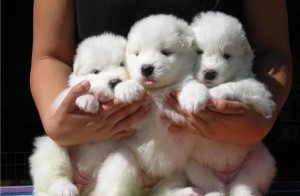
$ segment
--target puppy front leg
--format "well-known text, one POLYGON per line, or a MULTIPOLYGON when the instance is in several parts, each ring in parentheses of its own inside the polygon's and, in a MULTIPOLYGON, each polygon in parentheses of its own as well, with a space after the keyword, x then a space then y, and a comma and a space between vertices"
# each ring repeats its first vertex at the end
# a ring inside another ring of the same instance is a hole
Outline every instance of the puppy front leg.
POLYGON ((221 84, 209 90, 211 97, 215 98, 219 98, 239 101, 245 104, 251 105, 258 112, 266 118, 270 118, 271 117, 275 107, 275 103, 271 100, 272 96, 265 86, 265 85, 252 78, 247 79, 221 84))
POLYGON ((142 97, 145 93, 145 90, 137 81, 133 80, 129 80, 122 82, 117 85, 114 90, 115 96, 118 99, 125 103, 131 103, 142 98, 142 97))
POLYGON ((97 84, 92 84, 90 91, 91 94, 97 98, 97 101, 101 102, 99 103, 104 103, 109 101, 115 98, 113 91, 108 86, 108 84, 102 84, 103 81, 94 81, 94 83, 97 82, 97 84))
POLYGON ((259 113, 266 118, 271 118, 275 109, 276 105, 273 101, 272 99, 272 95, 265 85, 262 83, 252 78, 253 79, 247 79, 242 81, 238 87, 240 92, 242 92, 243 98, 246 103, 253 106, 258 113, 259 113))
POLYGON ((121 147, 108 156, 108 157, 104 162, 102 166, 99 171, 95 188, 91 195, 92 196, 99 196, 103 195, 108 196, 142 196, 141 191, 142 181, 140 173, 140 169, 138 165, 137 161, 134 155, 130 150, 125 147, 121 147))
POLYGON ((210 97, 209 92, 206 86, 202 84, 195 80, 189 80, 182 88, 179 94, 178 100, 180 104, 183 109, 190 113, 196 113, 205 108, 207 102, 210 97))
POLYGON ((93 95, 89 94, 79 96, 76 100, 76 104, 79 109, 85 112, 90 113, 96 113, 99 109, 99 102, 97 98, 93 95))

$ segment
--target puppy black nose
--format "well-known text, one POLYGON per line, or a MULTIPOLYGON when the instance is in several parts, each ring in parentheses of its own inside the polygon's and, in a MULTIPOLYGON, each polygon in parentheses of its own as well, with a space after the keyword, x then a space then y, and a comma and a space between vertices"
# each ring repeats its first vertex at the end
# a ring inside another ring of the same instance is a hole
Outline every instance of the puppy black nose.
POLYGON ((113 79, 108 82, 110 83, 108 83, 111 89, 114 89, 117 84, 121 82, 121 79, 117 78, 115 79, 113 79))
POLYGON ((207 80, 214 80, 216 78, 217 74, 217 72, 213 70, 205 70, 204 73, 204 78, 207 80))
POLYGON ((152 74, 154 69, 153 65, 149 64, 145 64, 143 65, 142 66, 141 71, 142 75, 146 76, 146 77, 151 75, 152 74))

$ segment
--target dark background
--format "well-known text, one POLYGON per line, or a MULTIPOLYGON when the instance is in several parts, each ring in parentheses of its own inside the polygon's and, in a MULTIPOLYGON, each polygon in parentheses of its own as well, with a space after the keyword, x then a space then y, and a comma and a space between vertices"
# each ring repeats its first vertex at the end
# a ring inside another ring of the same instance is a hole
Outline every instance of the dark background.
MULTIPOLYGON (((33 0, 1 0, 1 89, 1 185, 22 184, 30 184, 28 173, 28 166, 27 159, 31 152, 33 138, 44 133, 39 117, 30 93, 29 82, 29 76, 31 60, 32 34, 32 14, 33 0)), ((287 0, 289 18, 291 46, 293 57, 293 86, 287 101, 269 138, 268 143, 272 152, 277 160, 279 169, 277 181, 296 181, 300 182, 300 161, 295 158, 300 152, 300 69, 299 65, 300 59, 300 46, 299 42, 300 32, 299 28, 300 26, 300 1, 294 0, 287 0)))

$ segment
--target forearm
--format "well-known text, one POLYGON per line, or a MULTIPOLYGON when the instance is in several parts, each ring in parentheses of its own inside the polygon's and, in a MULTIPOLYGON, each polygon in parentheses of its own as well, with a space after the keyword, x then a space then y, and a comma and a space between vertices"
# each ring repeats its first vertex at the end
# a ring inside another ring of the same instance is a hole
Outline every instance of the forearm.
POLYGON ((282 107, 288 96, 291 84, 291 66, 290 59, 282 56, 284 55, 272 53, 268 53, 263 55, 259 55, 255 62, 255 71, 259 80, 267 85, 273 96, 273 100, 276 105, 275 110, 273 113, 272 118, 268 119, 261 117, 249 110, 249 117, 249 121, 245 121, 243 128, 241 128, 240 137, 238 135, 232 134, 233 138, 227 137, 229 138, 224 137, 227 141, 227 142, 239 144, 252 144, 262 140, 269 132, 272 128, 275 122, 282 107))
POLYGON ((269 88, 273 94, 278 109, 281 108, 287 98, 291 83, 291 55, 289 43, 288 22, 286 3, 286 0, 244 0, 244 20, 248 38, 255 52, 256 58, 254 62, 254 70, 257 75, 258 79, 265 83, 269 88))
MULTIPOLYGON (((273 100, 276 105, 275 110, 272 115, 272 118, 268 119, 261 117, 257 116, 253 114, 249 124, 246 125, 244 130, 244 141, 240 140, 236 140, 236 141, 247 144, 255 143, 262 140, 269 132, 272 128, 277 118, 279 113, 283 106, 288 96, 290 90, 291 84, 291 60, 289 55, 285 55, 279 52, 271 51, 273 52, 267 52, 263 54, 257 54, 257 57, 254 62, 254 70, 257 76, 258 80, 264 83, 268 88, 271 92, 273 96, 273 100)), ((233 139, 233 143, 235 142, 233 139)))
POLYGON ((73 56, 74 56, 76 44, 74 31, 75 27, 73 0, 50 0, 46 1, 40 0, 34 0, 33 29, 33 40, 32 61, 30 77, 31 92, 43 123, 51 114, 51 104, 60 91, 66 87, 67 83, 68 77, 72 69, 73 56))
POLYGON ((258 139, 263 138, 271 129, 282 107, 288 96, 290 89, 292 77, 291 55, 289 43, 288 23, 286 1, 284 0, 244 0, 244 20, 246 32, 250 43, 254 50, 256 57, 254 61, 254 71, 261 82, 265 83, 273 95, 273 99, 276 104, 276 110, 274 111, 273 118, 265 121, 261 124, 258 124, 261 128, 257 131, 258 139))
POLYGON ((282 54, 273 52, 258 56, 258 57, 255 61, 255 71, 258 78, 261 82, 265 83, 273 95, 273 99, 276 104, 276 109, 273 115, 276 117, 286 100, 288 96, 290 90, 292 78, 292 71, 291 60, 290 56, 286 56, 282 54))
POLYGON ((51 107, 52 103, 56 97, 63 89, 67 87, 68 76, 71 72, 71 67, 60 61, 56 59, 52 58, 45 58, 33 61, 30 75, 30 80, 31 92, 34 100, 42 121, 44 122, 51 115, 53 111, 51 107))

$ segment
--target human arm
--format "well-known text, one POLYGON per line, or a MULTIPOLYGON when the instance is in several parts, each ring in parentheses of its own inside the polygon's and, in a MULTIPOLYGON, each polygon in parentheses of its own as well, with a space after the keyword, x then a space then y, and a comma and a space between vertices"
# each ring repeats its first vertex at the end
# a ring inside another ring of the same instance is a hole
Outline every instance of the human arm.
POLYGON ((254 68, 259 80, 266 84, 272 93, 276 104, 276 109, 271 119, 266 119, 259 115, 253 108, 239 102, 220 99, 216 99, 208 103, 210 103, 206 109, 196 114, 186 115, 180 108, 176 100, 176 96, 170 96, 168 102, 172 106, 185 115, 190 125, 178 125, 173 124, 170 128, 172 130, 180 130, 184 129, 203 136, 207 138, 237 144, 251 144, 261 140, 266 136, 271 129, 288 95, 291 83, 291 61, 288 36, 288 31, 286 7, 284 0, 279 0, 275 1, 269 0, 245 0, 243 9, 244 15, 244 22, 246 31, 251 45, 255 49, 256 58, 254 62, 254 68))
POLYGON ((50 137, 60 144, 66 146, 106 139, 117 138, 128 135, 128 132, 123 131, 142 117, 145 112, 144 99, 133 104, 127 105, 115 100, 101 106, 100 111, 94 115, 78 112, 75 103, 76 98, 89 91, 90 84, 85 82, 76 86, 72 89, 64 100, 62 105, 55 111, 51 110, 52 103, 58 94, 67 87, 67 83, 68 77, 72 70, 72 64, 76 46, 74 12, 73 0, 51 0, 45 1, 39 0, 35 0, 34 5, 34 20, 32 60, 30 78, 31 91, 45 131, 50 137), (86 126, 86 124, 93 121, 98 122, 95 126, 86 126))
POLYGON ((290 90, 292 78, 292 64, 290 47, 289 42, 288 22, 286 2, 285 0, 278 0, 274 1, 270 0, 245 0, 244 7, 244 13, 245 27, 247 34, 247 36, 251 44, 255 51, 256 57, 254 63, 254 70, 259 80, 265 83, 272 93, 275 102, 277 106, 274 117, 276 118, 279 112, 288 96, 290 90))

